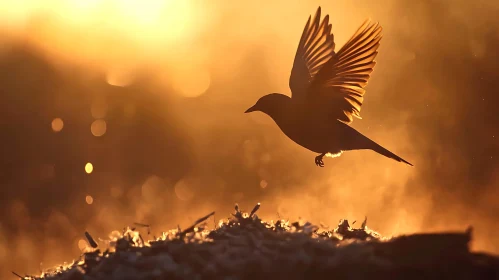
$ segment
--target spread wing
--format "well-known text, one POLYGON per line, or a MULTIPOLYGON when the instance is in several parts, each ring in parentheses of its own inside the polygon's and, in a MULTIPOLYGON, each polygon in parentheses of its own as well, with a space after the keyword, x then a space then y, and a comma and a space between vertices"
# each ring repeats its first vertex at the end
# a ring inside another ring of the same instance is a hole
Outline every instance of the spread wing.
POLYGON ((312 21, 310 16, 304 29, 298 46, 290 77, 289 84, 292 94, 292 98, 301 98, 305 96, 310 84, 314 77, 325 63, 334 55, 334 47, 335 49, 334 37, 331 33, 331 24, 329 24, 329 15, 326 15, 321 22, 321 7, 319 7, 313 19, 312 21))
POLYGON ((327 62, 320 69, 313 80, 307 92, 307 98, 314 100, 321 110, 325 110, 336 119, 346 123, 351 123, 353 120, 353 116, 360 118, 360 112, 367 83, 371 73, 376 63, 374 60, 378 52, 377 51, 382 35, 382 27, 377 23, 372 24, 368 19, 364 23, 344 46, 327 62))

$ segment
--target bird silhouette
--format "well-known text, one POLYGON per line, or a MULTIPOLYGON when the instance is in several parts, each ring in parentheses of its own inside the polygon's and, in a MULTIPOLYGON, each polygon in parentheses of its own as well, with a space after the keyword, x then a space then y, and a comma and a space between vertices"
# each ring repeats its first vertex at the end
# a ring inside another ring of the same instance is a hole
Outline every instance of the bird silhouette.
POLYGON ((338 157, 344 151, 369 149, 400 162, 412 164, 379 145, 350 126, 354 117, 361 119, 360 113, 366 86, 375 65, 375 59, 382 35, 382 27, 377 23, 371 23, 370 19, 366 20, 350 39, 339 51, 335 52, 335 45, 328 14, 321 21, 321 7, 318 8, 314 17, 309 17, 299 42, 290 77, 289 84, 291 91, 291 97, 277 93, 273 93, 263 96, 250 108, 245 113, 260 111, 270 116, 286 136, 304 148, 320 154, 315 159, 315 165, 324 167, 323 157, 327 154, 338 157))

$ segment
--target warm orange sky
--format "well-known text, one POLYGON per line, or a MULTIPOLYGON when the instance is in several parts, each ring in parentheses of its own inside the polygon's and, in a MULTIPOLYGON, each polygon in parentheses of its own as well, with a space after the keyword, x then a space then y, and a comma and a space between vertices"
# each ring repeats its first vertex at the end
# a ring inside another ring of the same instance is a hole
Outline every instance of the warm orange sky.
MULTIPOLYGON (((192 220, 216 209, 218 219, 228 215, 235 201, 250 209, 256 201, 262 202, 261 217, 275 218, 276 212, 292 219, 299 217, 333 225, 341 218, 360 221, 367 214, 370 227, 388 235, 426 230, 465 229, 470 223, 476 227, 476 248, 499 252, 499 241, 493 234, 497 211, 497 135, 494 130, 499 121, 492 108, 498 87, 494 51, 499 44, 499 24, 495 17, 499 4, 479 0, 476 5, 460 0, 450 5, 442 0, 430 4, 426 1, 305 1, 153 0, 21 1, 0 1, 0 67, 4 68, 5 92, 10 94, 4 108, 13 108, 14 97, 26 91, 26 104, 39 102, 39 116, 53 137, 64 135, 79 145, 45 139, 41 149, 67 149, 56 158, 73 160, 73 153, 82 159, 75 171, 84 175, 86 162, 97 161, 82 188, 72 188, 50 217, 54 224, 67 229, 67 243, 78 249, 78 226, 70 222, 88 214, 87 227, 106 233, 130 221, 149 220, 159 230, 192 220), (292 143, 264 114, 242 114, 261 95, 273 92, 289 94, 288 79, 298 40, 309 15, 315 13, 318 5, 329 15, 338 49, 368 16, 379 22, 384 29, 376 67, 367 89, 360 120, 355 120, 352 126, 416 166, 412 168, 368 151, 344 153, 340 158, 325 159, 326 168, 317 168, 312 161, 316 155, 292 143), (141 111, 148 118, 132 133, 121 121, 106 117, 123 106, 130 116, 141 111), (120 169, 132 160, 145 178, 126 187, 120 174, 128 173, 120 169), (188 166, 171 178, 161 177, 162 168, 176 170, 177 165, 188 166), (52 133, 53 120, 60 117, 64 123, 60 134, 52 133), (187 152, 185 157, 172 157, 162 150, 187 152), (44 61, 46 68, 30 63, 31 55, 44 61), (85 131, 76 130, 77 123, 85 123, 85 131), (24 46, 30 55, 14 52, 24 46), (107 96, 108 104, 99 104, 101 96, 107 96), (158 214, 172 211, 169 220, 158 214), (133 148, 133 156, 128 155, 128 144, 133 148), (98 172, 110 169, 105 176, 98 172)), ((12 201, 7 207, 21 228, 37 220, 28 213, 39 209, 23 200, 24 189, 14 179, 8 183, 21 191, 8 190, 12 201)), ((12 250, 35 267, 42 257, 47 263, 69 257, 61 251, 35 254, 36 258, 25 252, 34 241, 27 235, 20 235, 12 250)), ((14 118, 18 111, 7 109, 2 124, 27 125, 23 120, 14 118)), ((25 133, 26 138, 42 139, 35 130, 25 133)), ((53 232, 45 230, 45 238, 54 238, 53 232)), ((29 119, 30 125, 41 130, 36 121, 29 119)), ((49 209, 52 202, 48 199, 43 209, 49 209)))

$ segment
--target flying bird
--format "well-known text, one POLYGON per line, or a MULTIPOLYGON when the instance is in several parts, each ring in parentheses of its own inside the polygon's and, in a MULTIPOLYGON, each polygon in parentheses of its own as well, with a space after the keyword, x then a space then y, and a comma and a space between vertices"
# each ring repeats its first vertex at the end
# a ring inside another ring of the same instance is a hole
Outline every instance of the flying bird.
POLYGON ((366 85, 376 63, 374 60, 377 54, 382 36, 382 27, 377 23, 371 23, 370 19, 365 21, 345 45, 336 52, 334 38, 329 21, 329 14, 321 19, 321 7, 319 7, 313 19, 309 17, 299 42, 289 81, 289 86, 291 90, 291 97, 277 93, 273 93, 263 96, 251 107, 245 113, 260 111, 271 117, 285 135, 304 148, 319 154, 315 159, 315 165, 324 167, 323 157, 328 154, 335 156, 340 156, 345 151, 369 149, 397 161, 412 165, 412 164, 391 152, 359 132, 350 126, 354 117, 361 119, 360 112, 366 85))

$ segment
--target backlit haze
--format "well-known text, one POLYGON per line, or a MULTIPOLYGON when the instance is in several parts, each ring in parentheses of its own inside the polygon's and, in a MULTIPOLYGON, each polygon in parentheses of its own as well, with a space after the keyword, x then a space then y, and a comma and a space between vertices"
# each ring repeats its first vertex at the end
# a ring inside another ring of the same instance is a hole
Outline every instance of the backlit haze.
POLYGON ((217 221, 228 216, 235 202, 248 211, 257 202, 263 203, 258 215, 264 219, 299 218, 334 226, 342 218, 361 221, 367 214, 369 226, 384 235, 443 230, 465 230, 468 225, 474 225, 474 249, 499 253, 498 218, 499 212, 499 117, 496 106, 499 101, 499 2, 427 0, 339 1, 119 0, 23 0, 0 1, 0 127, 2 143, 0 155, 0 209, 0 265, 2 272, 39 273, 39 267, 46 268, 76 258, 85 246, 83 231, 88 230, 97 240, 134 222, 151 224, 153 233, 179 226, 184 227, 215 209, 217 221), (361 112, 362 120, 354 120, 353 127, 416 166, 410 167, 369 151, 345 152, 337 159, 325 158, 325 169, 314 166, 314 154, 288 140, 270 119, 261 113, 243 114, 260 96, 274 91, 289 94, 288 81, 296 47, 307 18, 321 5, 324 14, 329 14, 338 50, 368 17, 380 22, 384 34, 361 112))

